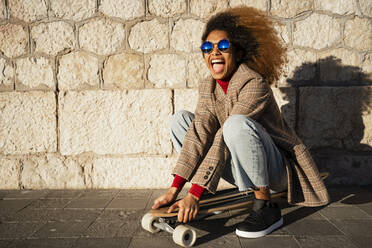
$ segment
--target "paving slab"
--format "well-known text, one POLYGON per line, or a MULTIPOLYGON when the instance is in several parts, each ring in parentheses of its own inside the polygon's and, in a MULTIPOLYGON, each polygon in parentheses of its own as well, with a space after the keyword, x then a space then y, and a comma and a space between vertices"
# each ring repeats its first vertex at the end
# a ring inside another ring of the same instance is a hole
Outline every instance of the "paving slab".
POLYGON ((67 204, 71 202, 71 199, 64 199, 59 198, 55 199, 37 199, 27 206, 27 208, 32 209, 63 209, 67 204))
POLYGON ((10 192, 6 195, 5 195, 3 199, 38 199, 43 198, 47 195, 49 191, 47 190, 15 190, 10 192))
POLYGON ((4 248, 9 246, 13 241, 14 240, 0 240, 0 248, 4 248))
POLYGON ((100 248, 104 247, 111 248, 127 248, 129 245, 131 238, 125 237, 121 237, 123 238, 80 238, 73 246, 73 248, 100 248))
POLYGON ((342 235, 342 233, 329 222, 326 220, 299 220, 297 221, 285 226, 289 233, 293 235, 342 235))
POLYGON ((280 248, 284 247, 289 248, 301 248, 293 236, 269 236, 265 237, 254 239, 239 238, 239 239, 241 243, 241 247, 246 248, 260 248, 265 247, 276 248, 280 248))
MULTIPOLYGON (((122 221, 114 220, 111 221, 97 221, 90 225, 86 231, 83 234, 84 237, 109 238, 111 238, 116 237, 119 230, 123 223, 122 221)), ((132 236, 135 231, 136 231, 137 227, 133 227, 132 230, 127 230, 126 235, 128 237, 132 236)), ((132 228, 132 225, 128 225, 131 226, 132 228)))
POLYGON ((9 212, 9 213, 18 211, 24 208, 30 204, 33 200, 29 199, 11 200, 6 200, 2 199, 4 200, 0 200, 0 212, 3 213, 9 212))
POLYGON ((45 225, 45 222, 33 222, 31 223, 0 223, 0 239, 21 239, 29 237, 45 225))
POLYGON ((130 199, 120 198, 115 198, 117 199, 113 199, 107 206, 106 209, 134 209, 132 210, 141 209, 145 209, 148 202, 148 198, 142 198, 136 199, 128 198, 130 199))
POLYGON ((103 209, 113 200, 110 198, 103 197, 101 198, 79 198, 71 200, 65 207, 65 209, 103 209))
POLYGON ((370 216, 372 216, 372 203, 367 203, 365 204, 355 205, 370 216))
POLYGON ((359 208, 355 206, 351 205, 350 205, 345 206, 327 207, 319 211, 321 215, 322 215, 329 219, 346 219, 344 220, 351 219, 371 219, 372 221, 372 216, 371 216, 359 208))
POLYGON ((76 241, 78 239, 70 238, 69 239, 63 238, 60 238, 56 239, 33 239, 19 240, 15 240, 7 247, 10 248, 52 248, 50 247, 57 248, 68 248, 72 246, 76 241))
POLYGON ((177 247, 174 243, 171 237, 167 236, 166 237, 153 235, 154 236, 148 237, 133 237, 128 247, 131 248, 142 248, 146 247, 157 248, 172 248, 177 247))
POLYGON ((214 248, 218 247, 233 248, 240 248, 241 246, 238 237, 234 236, 221 236, 215 239, 211 240, 204 236, 200 237, 199 236, 195 243, 195 247, 206 248, 214 248))
POLYGON ((2 199, 7 195, 13 191, 11 190, 1 190, 0 188, 0 199, 2 199))
POLYGON ((4 216, 1 220, 7 222, 30 222, 53 221, 79 221, 77 222, 88 221, 93 222, 102 212, 102 210, 95 210, 67 209, 34 209, 26 208, 21 211, 4 216))
POLYGON ((52 198, 51 199, 61 198, 66 199, 73 199, 78 197, 84 193, 84 191, 82 190, 50 190, 49 193, 44 196, 44 198, 48 199, 52 198))
POLYGON ((71 221, 64 222, 56 221, 52 221, 54 222, 49 222, 44 225, 36 232, 32 235, 32 237, 37 239, 44 238, 78 238, 82 236, 87 229, 91 223, 92 222, 86 221, 81 222, 71 221))
POLYGON ((334 219, 336 220, 331 220, 334 225, 343 233, 348 237, 356 244, 360 247, 370 247, 372 243, 372 221, 368 219, 362 220, 340 220, 334 219))
POLYGON ((353 243, 351 239, 343 235, 317 235, 315 236, 295 236, 295 238, 298 242, 302 248, 315 248, 313 247, 320 248, 357 248, 357 246, 353 243))
POLYGON ((142 218, 143 214, 143 210, 139 210, 117 209, 110 209, 106 208, 99 216, 97 219, 97 221, 103 221, 118 220, 125 221, 129 219, 139 220, 142 218))
POLYGON ((140 189, 129 189, 127 190, 119 190, 121 191, 117 194, 116 198, 121 199, 121 198, 128 199, 149 199, 151 196, 153 192, 153 190, 145 189, 146 190, 140 189))
POLYGON ((81 199, 87 198, 91 198, 95 199, 100 198, 107 198, 111 199, 115 197, 119 192, 121 190, 115 189, 113 190, 87 190, 83 191, 79 198, 83 198, 81 199))

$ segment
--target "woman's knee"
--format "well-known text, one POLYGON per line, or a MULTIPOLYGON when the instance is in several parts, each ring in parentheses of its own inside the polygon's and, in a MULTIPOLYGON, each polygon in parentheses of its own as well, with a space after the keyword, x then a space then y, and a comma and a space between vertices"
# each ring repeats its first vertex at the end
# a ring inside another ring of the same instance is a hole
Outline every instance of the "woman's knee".
POLYGON ((189 126, 192 121, 194 117, 194 115, 192 112, 186 110, 182 110, 178 111, 170 117, 170 127, 172 128, 180 126, 185 126, 185 125, 189 126))
POLYGON ((223 125, 223 136, 226 138, 237 138, 241 137, 242 132, 251 134, 252 137, 258 137, 257 132, 257 127, 256 129, 257 122, 255 121, 251 118, 244 115, 232 115, 227 118, 223 125))

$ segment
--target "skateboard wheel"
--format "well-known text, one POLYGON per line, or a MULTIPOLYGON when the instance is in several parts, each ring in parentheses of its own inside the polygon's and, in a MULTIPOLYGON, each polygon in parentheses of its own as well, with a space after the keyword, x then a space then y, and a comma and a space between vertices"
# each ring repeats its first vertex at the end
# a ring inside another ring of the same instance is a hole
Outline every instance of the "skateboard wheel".
POLYGON ((178 225, 175 229, 173 233, 173 241, 177 244, 183 247, 192 247, 194 244, 196 240, 196 234, 195 230, 192 229, 183 225, 178 225))
POLYGON ((161 230, 153 225, 153 223, 159 218, 154 216, 153 216, 150 214, 145 214, 142 218, 141 222, 142 228, 150 232, 151 233, 155 233, 160 231, 161 230))

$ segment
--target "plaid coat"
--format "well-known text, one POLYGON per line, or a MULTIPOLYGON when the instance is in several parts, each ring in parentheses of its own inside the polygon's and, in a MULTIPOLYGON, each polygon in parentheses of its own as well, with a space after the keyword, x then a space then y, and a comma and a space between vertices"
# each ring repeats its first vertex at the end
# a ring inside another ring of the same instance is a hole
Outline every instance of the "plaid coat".
POLYGON ((259 122, 267 131, 283 155, 288 177, 288 203, 306 206, 320 206, 329 203, 329 196, 326 188, 321 178, 317 167, 308 150, 293 130, 285 121, 277 105, 270 87, 261 76, 243 63, 234 74, 230 81, 226 95, 220 86, 216 86, 216 81, 211 78, 199 84, 199 95, 194 119, 189 128, 184 139, 179 158, 172 174, 177 174, 187 180, 205 187, 208 191, 215 193, 220 178, 230 154, 229 150, 224 142, 222 130, 223 124, 230 115, 238 114, 245 115, 259 122))

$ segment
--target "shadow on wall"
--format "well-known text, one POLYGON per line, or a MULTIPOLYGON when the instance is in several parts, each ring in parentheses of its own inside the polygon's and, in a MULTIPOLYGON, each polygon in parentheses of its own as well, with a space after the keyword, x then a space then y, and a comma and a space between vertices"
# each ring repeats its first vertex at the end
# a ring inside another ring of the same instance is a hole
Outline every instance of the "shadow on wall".
MULTIPOLYGON (((314 63, 305 63, 295 69, 293 77, 287 79, 287 83, 297 91, 295 128, 297 133, 311 151, 321 171, 328 171, 332 174, 327 181, 331 184, 357 184, 361 185, 372 184, 372 179, 369 175, 372 170, 372 81, 359 67, 342 65, 341 60, 333 56, 329 56, 314 63)), ((284 105, 281 109, 285 112, 288 106, 284 105)), ((290 97, 284 97, 289 101, 290 97)))

